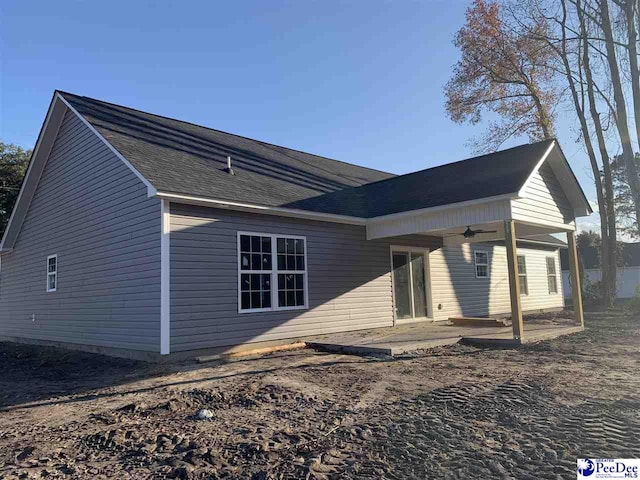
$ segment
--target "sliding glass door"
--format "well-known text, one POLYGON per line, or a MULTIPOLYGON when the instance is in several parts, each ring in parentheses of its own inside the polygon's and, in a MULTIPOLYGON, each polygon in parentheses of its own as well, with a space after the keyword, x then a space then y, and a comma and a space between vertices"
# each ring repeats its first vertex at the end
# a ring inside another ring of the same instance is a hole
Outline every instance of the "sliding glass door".
POLYGON ((417 251, 399 251, 393 250, 392 257, 393 281, 396 319, 401 320, 420 318, 424 318, 428 316, 427 278, 425 272, 425 253, 417 251))

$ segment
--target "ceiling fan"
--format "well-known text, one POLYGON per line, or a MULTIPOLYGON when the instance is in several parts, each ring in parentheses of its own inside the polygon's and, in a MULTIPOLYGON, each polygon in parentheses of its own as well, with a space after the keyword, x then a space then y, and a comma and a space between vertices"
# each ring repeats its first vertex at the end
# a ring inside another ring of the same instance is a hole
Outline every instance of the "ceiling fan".
POLYGON ((476 234, 483 233, 497 233, 497 230, 484 230, 480 229, 474 230, 472 229, 468 226, 466 230, 464 232, 460 233, 455 233, 447 234, 447 236, 456 236, 460 235, 464 237, 465 238, 471 238, 475 237, 476 234))

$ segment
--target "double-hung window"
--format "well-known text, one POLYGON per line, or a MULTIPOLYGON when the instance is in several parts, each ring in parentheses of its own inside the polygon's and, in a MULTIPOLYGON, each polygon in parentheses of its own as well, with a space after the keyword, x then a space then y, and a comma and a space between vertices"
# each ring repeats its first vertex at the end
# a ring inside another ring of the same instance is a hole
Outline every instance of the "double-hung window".
POLYGON ((521 295, 528 295, 528 286, 526 264, 526 259, 524 255, 517 255, 517 264, 520 292, 521 295))
POLYGON ((488 251, 483 251, 475 250, 474 253, 475 268, 476 274, 476 278, 488 278, 488 251))
POLYGON ((556 263, 554 257, 546 257, 546 263, 548 282, 548 288, 549 294, 558 294, 558 287, 556 269, 556 263))
POLYGON ((238 232, 239 291, 239 312, 257 312, 264 311, 307 308, 308 299, 307 281, 306 238, 297 236, 238 232))
POLYGON ((57 289, 57 255, 52 255, 47 257, 47 292, 55 292, 57 289))

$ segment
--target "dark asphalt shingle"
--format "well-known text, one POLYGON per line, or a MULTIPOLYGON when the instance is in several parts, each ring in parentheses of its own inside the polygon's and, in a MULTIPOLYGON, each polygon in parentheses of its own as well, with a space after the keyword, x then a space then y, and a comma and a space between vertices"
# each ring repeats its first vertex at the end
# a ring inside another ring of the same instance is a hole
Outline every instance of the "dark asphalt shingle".
POLYGON ((243 203, 282 207, 362 217, 371 217, 518 192, 552 140, 521 146, 495 153, 399 176, 299 151, 100 101, 63 92, 58 92, 160 192, 175 193, 243 203), (234 176, 225 171, 227 155, 232 157, 234 176))

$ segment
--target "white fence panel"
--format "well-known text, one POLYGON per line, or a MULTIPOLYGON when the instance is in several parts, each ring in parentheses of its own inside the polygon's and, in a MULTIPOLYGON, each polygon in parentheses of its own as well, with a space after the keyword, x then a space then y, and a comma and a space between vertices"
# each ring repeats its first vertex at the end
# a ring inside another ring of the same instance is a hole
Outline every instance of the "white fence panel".
MULTIPOLYGON (((629 298, 633 297, 636 288, 640 283, 640 266, 618 268, 617 275, 617 298, 629 298)), ((569 271, 562 271, 563 281, 563 290, 565 298, 571 297, 572 291, 569 279, 569 271)), ((591 282, 599 281, 601 278, 601 269, 588 269, 584 271, 586 277, 591 282)))

